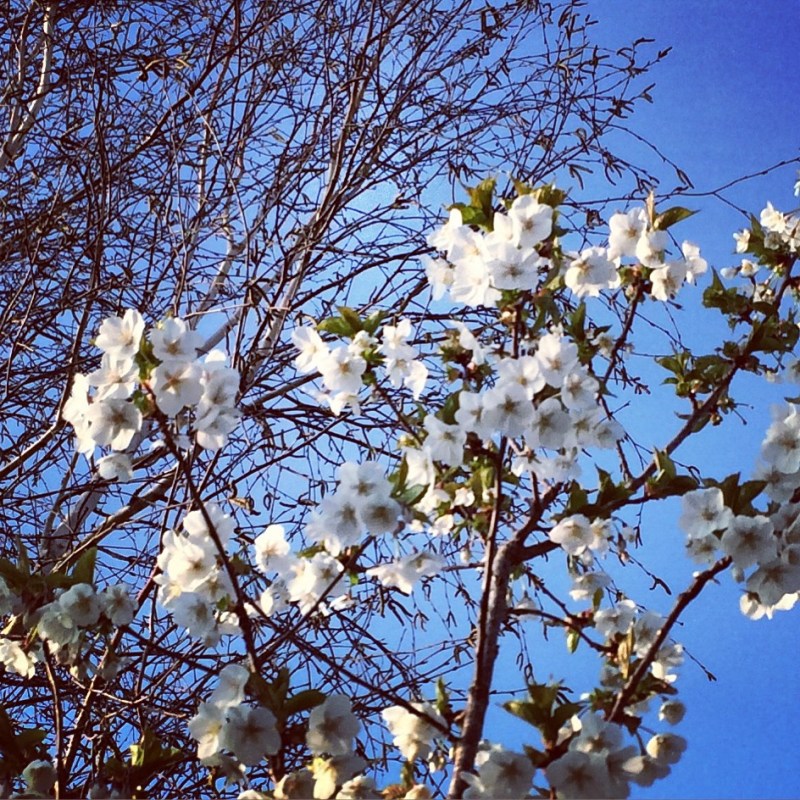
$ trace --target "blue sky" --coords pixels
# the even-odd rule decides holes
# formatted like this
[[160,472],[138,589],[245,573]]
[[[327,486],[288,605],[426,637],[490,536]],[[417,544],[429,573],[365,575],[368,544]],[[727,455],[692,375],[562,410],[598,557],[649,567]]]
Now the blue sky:
[[[671,0],[667,2],[590,2],[587,9],[602,21],[597,30],[606,42],[619,46],[639,35],[654,38],[659,47],[673,45],[671,56],[652,72],[654,104],[640,108],[631,121],[634,129],[654,143],[689,175],[699,193],[714,190],[740,177],[800,156],[800,107],[794,98],[797,54],[800,50],[800,2],[723,2],[719,0]],[[711,684],[700,669],[687,660],[678,683],[689,710],[680,730],[689,740],[689,751],[670,777],[639,797],[800,797],[800,758],[795,742],[795,714],[800,706],[800,668],[796,651],[800,632],[800,612],[780,613],[771,621],[750,622],[738,612],[736,587],[728,577],[685,615],[686,626],[676,637],[719,678]],[[751,425],[730,422],[715,432],[700,457],[712,453],[720,477],[739,469],[750,471],[768,420],[768,406],[781,396],[759,382],[741,389],[753,406]],[[682,225],[678,234],[700,243],[711,265],[736,264],[731,233],[745,223],[738,212],[716,198],[686,196],[680,203],[703,212]],[[795,209],[800,202],[792,193],[798,165],[789,165],[724,191],[723,198],[757,213],[768,199],[783,210]],[[689,334],[696,342],[714,341],[698,315]],[[678,532],[664,528],[665,554],[677,545]]]

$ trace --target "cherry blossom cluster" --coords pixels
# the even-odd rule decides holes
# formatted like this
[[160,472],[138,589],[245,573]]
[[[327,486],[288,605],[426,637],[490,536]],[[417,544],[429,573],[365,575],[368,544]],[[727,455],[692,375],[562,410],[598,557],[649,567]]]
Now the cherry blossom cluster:
[[[458,393],[458,406],[451,424],[429,413],[422,422],[426,436],[421,446],[407,445],[404,451],[409,470],[408,483],[434,487],[435,481],[435,462],[451,468],[465,464],[465,446],[471,433],[487,443],[503,437],[521,440],[514,463],[516,472],[529,471],[543,481],[559,481],[577,475],[580,450],[594,447],[611,448],[624,434],[620,425],[606,416],[597,402],[598,383],[578,357],[578,347],[556,325],[534,342],[526,343],[518,357],[488,355],[487,360],[495,368],[495,382],[479,392],[466,387]],[[434,493],[426,498],[425,503],[442,498]]]
[[229,664],[220,671],[218,685],[207,701],[201,704],[196,715],[188,723],[190,735],[198,742],[198,758],[207,766],[217,766],[234,773],[242,766],[258,764],[264,757],[278,753],[281,743],[274,714],[266,708],[245,703],[245,688],[250,675],[246,668],[235,664]]
[[[96,669],[82,652],[84,645],[90,646],[93,634],[100,625],[111,630],[130,624],[135,614],[135,605],[125,584],[111,585],[99,592],[90,583],[75,583],[68,588],[57,590],[55,599],[37,608],[29,617],[38,636],[58,658],[61,664],[69,664],[82,675],[89,675]],[[41,645],[29,640],[23,645],[10,638],[0,637],[0,661],[6,669],[28,678],[35,674],[36,664],[42,662],[44,657]],[[0,616],[11,613],[27,615],[24,605],[10,590],[6,582],[0,577]],[[101,669],[105,678],[111,677],[120,664],[107,658]]]
[[235,523],[232,517],[224,513],[216,503],[208,502],[204,506],[185,515],[182,524],[183,532],[168,530],[162,538],[162,550],[156,562],[160,571],[154,579],[160,586],[159,599],[163,607],[171,613],[175,621],[185,629],[189,636],[211,646],[216,645],[222,636],[241,633],[232,612],[219,610],[220,606],[230,602],[235,593],[228,573],[222,561],[234,531]]
[[[740,602],[743,613],[754,618],[773,615],[774,610],[789,610],[797,603],[800,586],[800,505],[793,503],[772,506],[772,513],[736,514],[726,505],[722,490],[716,486],[687,493],[683,498],[683,512],[679,523],[688,536],[687,549],[693,560],[699,563],[711,563],[722,554],[732,558],[733,576],[744,585],[746,591]],[[767,458],[774,449],[776,435],[783,422],[776,419],[767,436],[761,453]]]
[[[404,510],[392,496],[393,486],[386,478],[382,466],[375,462],[354,463],[346,462],[337,469],[338,486],[335,492],[325,497],[312,514],[305,529],[306,538],[319,548],[307,557],[293,553],[282,526],[272,524],[254,540],[253,560],[258,570],[272,579],[260,598],[260,609],[269,616],[285,609],[289,603],[296,603],[304,614],[318,608],[323,614],[329,609],[323,598],[341,584],[344,568],[339,558],[346,551],[361,546],[368,536],[377,537],[400,532],[404,526]],[[396,559],[368,568],[366,574],[377,579],[385,587],[396,587],[409,595],[418,579],[438,574],[444,561],[433,551],[413,551]],[[341,594],[332,601],[331,608],[342,608],[350,602],[349,594]]]
[[[629,796],[631,782],[645,788],[669,774],[671,765],[677,763],[686,747],[685,739],[672,733],[656,734],[649,741],[643,755],[636,746],[624,745],[623,727],[603,720],[599,714],[589,713],[581,717],[574,717],[561,732],[560,737],[569,741],[567,752],[548,766],[545,771],[546,777],[562,798],[594,797],[613,798],[625,798]],[[667,719],[667,714],[676,722],[682,717],[681,706],[664,704],[661,717]]]
[[419,713],[415,713],[402,706],[393,706],[386,709],[382,712],[382,716],[394,738],[393,742],[405,759],[412,761],[419,759],[427,759],[431,752],[432,743],[438,732],[433,723],[444,725],[444,720],[431,703],[410,703],[411,707]]
[[293,330],[292,341],[300,352],[294,364],[301,373],[319,372],[326,391],[315,392],[314,398],[328,406],[336,415],[348,407],[359,410],[359,393],[369,368],[380,365],[393,388],[404,386],[411,390],[414,399],[418,399],[423,391],[428,377],[427,367],[418,358],[418,350],[408,341],[414,336],[409,319],[401,319],[396,326],[389,325],[383,326],[378,339],[364,329],[353,331],[350,342],[331,348],[314,328],[302,326]]
[[728,280],[737,276],[748,280],[737,290],[742,294],[757,300],[769,300],[771,290],[769,275],[766,280],[756,281],[762,263],[773,271],[782,269],[782,256],[793,258],[800,254],[800,215],[782,212],[776,209],[770,202],[760,213],[759,222],[754,219],[751,228],[741,230],[733,234],[736,253],[749,256],[742,258],[739,266],[725,267],[719,273]]
[[362,774],[369,764],[365,759],[355,754],[354,741],[361,728],[360,722],[353,712],[350,698],[340,694],[334,694],[312,709],[309,715],[306,737],[306,744],[313,757],[309,766],[286,775],[276,784],[274,794],[276,798],[312,797],[324,800],[334,797],[346,800],[364,798],[380,798],[374,780]]
[[668,261],[666,254],[670,236],[665,229],[656,227],[646,209],[638,208],[624,213],[613,214],[609,221],[610,232],[609,239],[608,256],[618,264],[623,257],[631,258],[643,267],[650,269],[651,297],[664,302],[675,297],[685,282],[694,283],[697,277],[707,271],[707,262],[701,257],[698,246],[686,240],[681,245],[682,258]]
[[238,423],[240,413],[236,408],[239,374],[226,366],[227,357],[220,351],[212,351],[203,360],[197,357],[203,341],[201,335],[180,318],[168,318],[145,334],[145,321],[138,311],[129,308],[122,317],[109,317],[102,322],[95,343],[103,353],[100,368],[86,375],[79,374],[74,377],[71,395],[64,406],[63,417],[74,427],[78,452],[92,454],[97,446],[110,448],[112,452],[99,461],[98,468],[101,476],[107,479],[129,480],[132,476],[132,466],[127,452],[142,429],[144,418],[152,413],[153,406],[167,418],[176,418],[189,408],[193,413],[192,429],[198,446],[211,450],[220,450]]
[[446,259],[428,260],[426,270],[436,300],[447,292],[452,301],[471,307],[502,305],[505,291],[534,291],[558,278],[579,298],[596,297],[604,290],[617,288],[622,282],[623,259],[632,258],[637,270],[645,269],[650,281],[650,295],[657,300],[666,301],[674,297],[685,282],[692,282],[708,268],[694,243],[684,241],[681,248],[682,257],[673,260],[667,257],[669,238],[666,228],[673,220],[656,218],[644,208],[613,214],[609,221],[610,234],[607,247],[590,247],[578,253],[562,252],[556,233],[557,210],[549,204],[538,202],[533,194],[522,194],[512,202],[506,213],[495,211],[487,231],[464,222],[462,208],[451,208],[449,222],[428,237],[428,244],[446,254]]
[[[271,525],[254,541],[253,558],[259,571],[270,577],[270,584],[261,594],[259,603],[260,611],[268,617],[283,611],[292,603],[296,603],[302,613],[309,614],[316,610],[325,615],[330,609],[324,598],[335,590],[342,591],[344,566],[336,557],[320,549],[305,557],[292,552],[283,527],[279,525]],[[330,607],[338,608],[349,603],[349,594],[340,594],[331,602]]]
[[468,799],[477,798],[524,797],[529,795],[536,770],[531,761],[526,755],[506,749],[502,745],[483,742],[481,747],[475,758],[476,773],[466,773],[464,777],[469,785],[463,796]]
[[[769,250],[785,249],[794,254],[800,253],[800,217],[796,214],[788,214],[775,208],[769,201],[766,206],[760,213],[760,224],[764,247]],[[744,230],[734,234],[737,253],[744,253],[748,251],[752,234],[752,230]]]
[[[35,673],[36,663],[41,660],[40,648],[34,647],[23,648],[18,642],[4,636],[0,636],[0,661],[5,669],[28,678],[32,677]],[[9,586],[5,579],[0,576],[0,618],[12,613],[18,610],[19,599]]]
[[[281,740],[275,715],[267,708],[244,703],[250,672],[240,665],[229,664],[220,671],[218,685],[189,722],[189,732],[198,743],[197,756],[206,766],[216,767],[235,778],[242,779],[246,766],[252,766],[281,749]],[[312,709],[308,717],[305,741],[312,758],[308,767],[287,774],[275,785],[274,798],[312,797],[320,799],[378,797],[373,779],[361,775],[368,765],[367,761],[354,753],[354,741],[361,728],[349,698],[338,693],[327,697]],[[261,793],[250,791],[251,796],[264,797]]]

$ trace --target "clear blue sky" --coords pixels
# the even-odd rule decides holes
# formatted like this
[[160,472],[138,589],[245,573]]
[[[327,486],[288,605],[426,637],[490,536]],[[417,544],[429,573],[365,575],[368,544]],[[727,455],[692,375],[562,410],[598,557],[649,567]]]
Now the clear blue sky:
[[[659,47],[673,45],[671,56],[652,73],[654,105],[642,107],[632,120],[634,127],[686,171],[699,192],[715,189],[741,176],[800,155],[800,106],[796,99],[797,60],[800,49],[800,2],[787,0],[747,2],[736,0],[672,0],[629,2],[590,0],[587,10],[602,21],[599,30],[605,42],[618,45],[638,36],[654,37]],[[797,746],[795,716],[800,707],[800,609],[757,622],[745,619],[737,608],[737,590],[728,577],[686,615],[686,628],[676,635],[719,679],[710,684],[701,670],[689,662],[684,665],[679,684],[689,712],[679,731],[689,738],[689,749],[671,777],[636,797],[800,797],[800,750]],[[683,224],[678,235],[700,242],[710,263],[719,266],[737,262],[730,233],[744,223],[738,213],[717,200],[689,196],[680,203],[703,213]],[[754,406],[755,421],[747,427],[734,423],[717,432],[705,454],[715,452],[720,477],[741,468],[746,474],[751,468],[768,420],[768,404],[777,398],[755,383],[748,398]],[[724,194],[731,202],[757,212],[769,200],[786,211],[800,204],[791,191],[798,172],[795,164],[735,187]],[[678,544],[679,533],[669,528],[659,532],[668,547]],[[689,332],[701,343],[705,332],[699,329]]]

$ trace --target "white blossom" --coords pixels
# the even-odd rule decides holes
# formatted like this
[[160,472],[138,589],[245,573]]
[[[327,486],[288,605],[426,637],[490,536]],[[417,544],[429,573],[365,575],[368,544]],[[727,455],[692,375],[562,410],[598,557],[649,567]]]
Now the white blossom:
[[201,760],[212,758],[221,748],[221,737],[225,722],[224,709],[213,703],[200,703],[197,713],[188,723],[189,734],[198,742],[197,757]]
[[309,718],[306,742],[312,753],[319,755],[326,753],[333,756],[351,754],[353,747],[353,739],[360,731],[360,723],[353,713],[350,699],[341,693],[330,696],[320,705],[311,710]]
[[405,594],[410,595],[417,581],[422,578],[438,574],[444,566],[444,561],[439,555],[431,552],[414,552],[409,555],[394,561],[367,569],[367,574],[376,577],[383,586],[389,588],[395,587]]
[[564,275],[564,283],[577,297],[582,298],[587,296],[597,297],[603,289],[615,288],[619,283],[619,277],[616,265],[609,258],[608,252],[604,248],[592,247],[581,252],[580,256],[572,260]]
[[267,755],[274,755],[280,748],[280,739],[276,726],[276,718],[267,708],[245,705],[239,705],[227,709],[227,719],[221,733],[221,745],[229,750],[245,765],[256,765]]
[[184,320],[177,318],[167,318],[150,332],[149,337],[155,357],[163,362],[172,361],[179,361],[183,362],[192,361],[197,357],[197,351],[203,343],[202,335],[191,329]]
[[240,705],[244,700],[246,684],[250,676],[250,672],[243,666],[236,664],[228,664],[220,671],[218,684],[209,698],[210,703],[221,709],[226,709]]
[[83,627],[89,627],[97,623],[101,612],[101,603],[92,585],[84,583],[80,583],[72,586],[60,596],[58,602],[62,610],[69,614],[77,625]]
[[179,413],[184,407],[198,405],[204,393],[204,388],[201,383],[202,371],[198,363],[179,361],[165,361],[155,368],[152,380],[152,389],[156,398],[156,402],[161,411],[168,416],[173,416]]
[[547,239],[552,232],[553,210],[551,206],[539,203],[532,194],[523,194],[514,200],[508,212],[508,217],[511,223],[514,243],[521,248],[531,248]]
[[672,725],[680,723],[685,716],[686,708],[682,702],[677,700],[670,700],[663,703],[660,708],[658,716],[660,720],[665,721]]
[[608,256],[611,260],[622,257],[634,257],[636,253],[636,247],[639,240],[646,229],[648,220],[645,209],[640,207],[623,213],[616,213],[609,219],[609,243]]
[[331,392],[357,395],[362,385],[362,376],[366,369],[366,363],[362,357],[353,355],[346,347],[340,347],[331,351],[318,361],[318,368],[321,374],[326,388]]
[[29,763],[22,772],[22,777],[31,793],[35,796],[49,796],[54,785],[57,779],[57,773],[55,768],[51,762],[42,760],[36,760]]
[[138,368],[132,358],[117,359],[107,354],[103,356],[100,369],[93,372],[86,376],[89,384],[99,389],[95,396],[96,400],[112,399],[125,400],[132,394],[139,376]]
[[424,427],[428,434],[424,442],[424,450],[433,461],[439,461],[450,466],[460,466],[463,461],[463,450],[466,439],[466,434],[458,425],[448,425],[429,413],[424,420]]
[[129,445],[135,433],[140,430],[142,421],[142,414],[132,403],[125,400],[104,400],[93,402],[86,411],[86,419],[90,424],[89,434],[96,444],[103,445],[109,445],[115,450],[125,450]]
[[778,541],[774,534],[772,522],[766,517],[759,515],[752,517],[739,515],[734,517],[729,526],[725,529],[720,542],[721,547],[724,552],[732,557],[734,564],[742,569],[774,559],[777,555],[777,547]]
[[124,453],[113,453],[100,459],[97,463],[98,474],[105,480],[117,480],[120,482],[126,482],[131,480],[133,476],[133,469],[130,457]]
[[264,572],[273,571],[282,574],[287,573],[296,560],[291,554],[290,543],[286,540],[283,525],[269,525],[255,540],[253,546],[255,563],[260,571]]
[[298,327],[292,333],[292,341],[295,347],[301,351],[294,361],[299,372],[304,373],[319,371],[319,365],[327,360],[330,354],[328,346],[314,329],[309,327]]
[[34,676],[37,659],[33,651],[27,652],[18,644],[12,640],[4,637],[0,637],[0,662],[4,668],[21,676],[29,679]]
[[133,359],[139,349],[141,339],[144,332],[144,319],[137,310],[127,309],[122,318],[116,317],[106,318],[101,324],[95,344],[108,355],[119,360]]
[[116,626],[124,626],[130,624],[134,617],[136,608],[125,584],[120,583],[106,588],[99,594],[99,598],[103,614]]
[[415,702],[410,704],[419,714],[414,713],[401,706],[393,706],[384,710],[382,716],[394,738],[393,743],[400,751],[404,758],[410,761],[427,758],[431,748],[431,742],[438,733],[437,728],[430,724],[429,719],[443,726],[445,722],[430,703],[423,703]]
[[722,492],[719,488],[713,487],[705,489],[699,489],[688,492],[682,497],[682,512],[679,522],[680,527],[693,538],[698,538],[715,531],[727,528],[733,519],[733,515],[730,509],[725,506]]

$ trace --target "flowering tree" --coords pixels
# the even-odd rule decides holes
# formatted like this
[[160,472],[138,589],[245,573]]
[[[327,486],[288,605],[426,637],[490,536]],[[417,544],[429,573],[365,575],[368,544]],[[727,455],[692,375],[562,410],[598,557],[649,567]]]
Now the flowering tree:
[[[612,55],[591,47],[577,3],[489,6],[423,3],[248,4],[199,4],[188,21],[184,4],[10,6],[4,38],[11,76],[4,133],[3,349],[7,359],[2,425],[2,514],[0,775],[4,790],[38,796],[430,797],[621,796],[667,775],[687,743],[669,728],[684,716],[676,679],[683,650],[672,634],[681,615],[725,571],[742,584],[742,610],[753,617],[792,607],[800,587],[797,531],[800,446],[794,405],[777,412],[752,477],[710,475],[678,461],[681,446],[737,410],[736,377],[744,373],[796,376],[793,264],[800,245],[800,220],[768,206],[735,240],[742,267],[712,274],[697,245],[674,238],[690,211],[643,192],[649,176],[611,155],[602,139],[644,89],[633,80],[645,68],[635,47]],[[730,324],[731,337],[697,355],[667,337],[658,366],[680,403],[678,422],[644,443],[626,428],[644,380],[626,357],[633,335],[673,305],[676,294],[694,294]],[[631,571],[658,579],[658,564],[645,564],[643,508],[680,496],[688,555],[699,569],[665,616],[648,610],[627,587]],[[597,167],[634,181],[641,197],[600,224],[580,199],[582,174]],[[507,185],[475,180],[444,225],[426,187],[442,175],[463,178],[490,164],[514,175]],[[594,669],[581,686],[539,679],[545,649],[565,645]],[[511,748],[486,720],[497,701],[526,728],[525,748]],[[499,658],[513,644],[518,668],[499,674]],[[559,171],[575,185],[570,194],[545,180]]]

